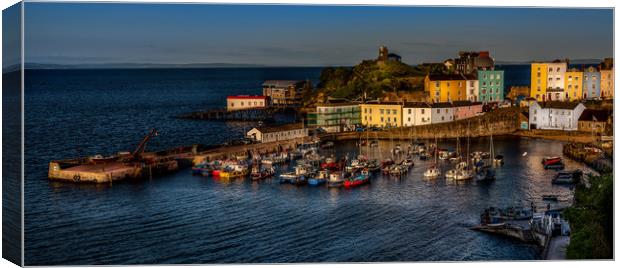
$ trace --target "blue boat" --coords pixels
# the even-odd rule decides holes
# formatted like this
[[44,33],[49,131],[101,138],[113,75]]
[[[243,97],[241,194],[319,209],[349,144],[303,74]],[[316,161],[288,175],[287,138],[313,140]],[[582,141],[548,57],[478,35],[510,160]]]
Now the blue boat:
[[316,176],[308,179],[308,184],[312,186],[318,186],[326,183],[329,177],[329,170],[321,170]]

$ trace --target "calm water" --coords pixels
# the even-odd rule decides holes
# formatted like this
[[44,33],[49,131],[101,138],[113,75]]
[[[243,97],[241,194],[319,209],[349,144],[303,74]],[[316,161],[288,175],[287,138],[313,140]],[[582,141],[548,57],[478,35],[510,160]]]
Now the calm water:
[[[117,183],[111,186],[58,183],[47,181],[47,165],[50,160],[133,149],[151,127],[159,128],[160,134],[149,146],[150,150],[195,143],[214,144],[242,135],[253,124],[179,120],[171,115],[219,106],[229,94],[260,94],[260,82],[269,79],[316,79],[321,69],[311,68],[281,69],[261,69],[26,71],[26,115],[25,256],[27,265],[79,264],[195,263],[286,262],[490,260],[537,259],[536,248],[505,239],[471,231],[467,228],[476,224],[481,210],[492,205],[505,206],[534,201],[541,206],[540,195],[555,192],[567,203],[571,198],[570,189],[550,184],[552,172],[541,170],[541,156],[561,153],[561,142],[530,140],[507,137],[495,137],[496,150],[505,155],[506,165],[498,170],[496,182],[486,185],[472,183],[456,184],[443,180],[427,181],[420,176],[427,164],[418,160],[409,177],[396,180],[379,176],[369,185],[352,190],[287,186],[268,181],[253,184],[250,180],[221,181],[209,178],[191,176],[188,169],[168,176],[135,183]],[[485,138],[472,141],[472,150],[487,150],[489,141]],[[352,143],[344,143],[337,149],[338,154],[358,151]],[[454,140],[439,141],[446,147],[454,147]],[[568,168],[579,167],[576,163],[568,162]],[[371,152],[380,158],[387,153]]]

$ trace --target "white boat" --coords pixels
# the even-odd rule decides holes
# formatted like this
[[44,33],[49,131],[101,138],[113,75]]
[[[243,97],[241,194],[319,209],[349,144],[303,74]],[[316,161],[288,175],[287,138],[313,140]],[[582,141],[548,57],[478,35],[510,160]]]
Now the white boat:
[[454,179],[458,170],[454,169],[453,169],[446,171],[446,172],[444,176],[446,176],[444,177],[450,179]]
[[441,175],[441,171],[437,168],[438,167],[432,166],[424,172],[424,177],[431,178],[435,178],[440,176]]
[[474,176],[474,174],[473,170],[469,169],[461,169],[456,172],[454,179],[457,180],[468,180],[473,178]]

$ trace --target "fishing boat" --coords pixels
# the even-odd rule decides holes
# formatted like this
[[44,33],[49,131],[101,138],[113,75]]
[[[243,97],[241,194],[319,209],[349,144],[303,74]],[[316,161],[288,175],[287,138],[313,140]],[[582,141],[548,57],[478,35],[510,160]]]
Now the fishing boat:
[[361,173],[354,177],[344,180],[343,185],[343,186],[347,188],[354,187],[370,183],[370,175],[368,170],[364,169]]
[[389,174],[393,176],[401,176],[406,174],[408,170],[405,166],[398,164],[394,164],[396,165],[392,165],[388,171]]
[[411,159],[408,158],[403,161],[403,165],[409,169],[413,167],[414,165],[414,161]]
[[249,174],[249,169],[248,171],[247,167],[244,168],[240,166],[238,167],[236,166],[231,169],[227,169],[220,171],[219,176],[221,178],[227,179],[239,178],[243,177]]
[[328,182],[327,183],[328,187],[339,187],[343,186],[344,180],[345,180],[344,175],[345,177],[344,172],[338,171],[336,172],[334,172],[330,173]]
[[312,186],[316,186],[321,185],[326,183],[329,178],[330,174],[330,171],[328,170],[322,170],[318,172],[316,176],[310,177],[308,180],[308,184]]
[[200,163],[192,167],[192,174],[194,175],[198,175],[209,176],[213,169],[209,164],[205,163]]
[[377,161],[378,160],[372,160],[367,163],[367,167],[370,172],[376,172],[380,170],[381,168]]
[[294,173],[296,172],[286,172],[288,173],[284,173],[279,176],[279,183],[284,184],[297,184],[297,183],[301,176],[296,174]]
[[334,157],[327,157],[326,159],[325,157],[325,162],[320,165],[321,169],[328,169],[333,171],[334,170],[338,170],[341,168],[340,164],[336,161]]
[[445,175],[444,173],[445,178],[450,179],[454,179],[456,175],[457,171],[456,169],[451,169],[447,171],[446,171]]
[[252,180],[259,180],[267,178],[273,176],[275,172],[275,170],[273,167],[269,168],[261,168],[260,166],[256,165],[257,166],[253,166],[251,176]]

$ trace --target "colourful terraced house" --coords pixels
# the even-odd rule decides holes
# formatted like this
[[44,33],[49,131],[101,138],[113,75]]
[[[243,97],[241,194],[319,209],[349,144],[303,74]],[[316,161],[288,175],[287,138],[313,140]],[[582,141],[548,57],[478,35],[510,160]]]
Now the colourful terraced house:
[[584,99],[597,99],[601,97],[601,74],[596,67],[590,66],[584,70],[583,77],[583,88],[582,90]]
[[361,118],[362,125],[372,127],[372,126],[381,127],[398,127],[402,126],[402,106],[400,103],[392,102],[369,102],[362,104],[360,104]]
[[564,78],[565,86],[564,85],[565,92],[565,96],[564,100],[569,101],[580,100],[582,97],[583,75],[583,72],[574,68],[569,70],[565,74],[565,80]]
[[504,70],[478,70],[479,91],[478,96],[478,101],[485,103],[494,102],[498,102],[503,101],[504,97]]
[[428,102],[445,102],[467,100],[468,95],[467,92],[467,78],[460,74],[430,74],[425,77],[424,83],[424,87],[428,97]]

